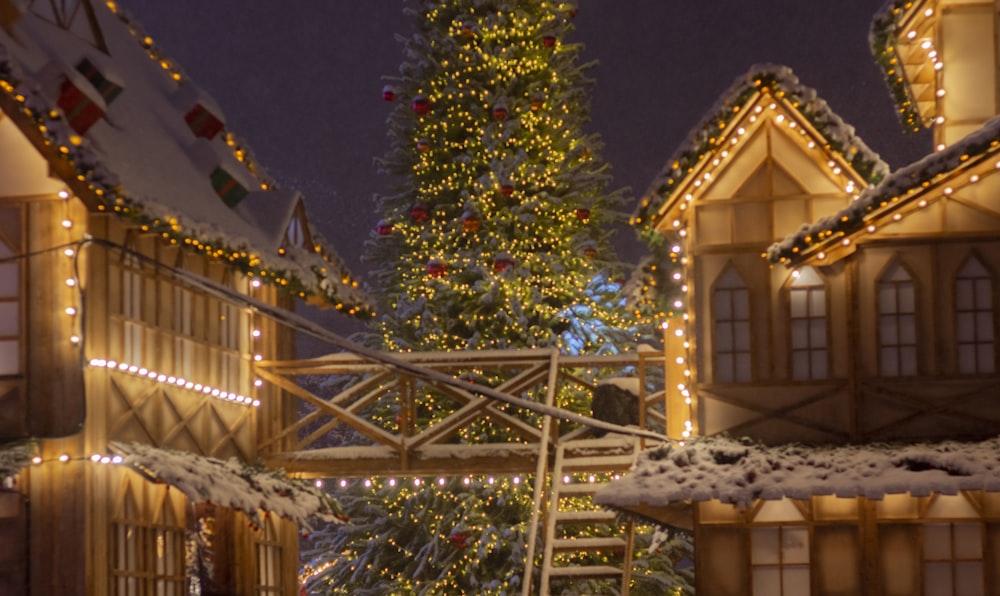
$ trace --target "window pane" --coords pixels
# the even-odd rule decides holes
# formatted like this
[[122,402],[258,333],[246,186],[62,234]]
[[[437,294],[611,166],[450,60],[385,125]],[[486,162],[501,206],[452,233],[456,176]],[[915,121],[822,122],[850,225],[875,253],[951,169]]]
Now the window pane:
[[951,564],[942,562],[936,563],[930,562],[925,564],[925,594],[930,595],[948,595],[952,594]]
[[915,312],[915,295],[912,283],[907,283],[903,284],[899,284],[897,288],[898,298],[899,312],[906,313],[911,313]]
[[749,322],[738,322],[734,324],[733,334],[734,332],[734,348],[737,350],[750,350],[750,327]]
[[990,373],[994,372],[995,366],[994,346],[990,343],[985,344],[979,344],[977,347],[978,356],[977,361],[977,372],[984,373]]
[[807,302],[807,290],[803,289],[794,289],[789,292],[790,302],[790,313],[792,318],[800,318],[808,315]]
[[982,542],[981,525],[978,523],[955,523],[953,528],[955,543],[955,559],[981,559],[983,555],[982,548]]
[[783,589],[782,596],[810,596],[810,591],[809,568],[806,566],[797,566],[795,567],[785,567],[783,571]]
[[975,280],[975,305],[977,309],[986,310],[992,310],[992,280],[988,278],[980,278]]
[[899,318],[899,344],[912,345],[916,344],[916,321],[914,315],[901,315]]
[[17,297],[19,294],[19,271],[18,264],[14,262],[0,264],[0,297]]
[[955,581],[955,592],[956,596],[984,596],[985,592],[983,578],[983,565],[981,561],[956,562]]
[[965,342],[973,341],[976,337],[975,318],[975,314],[971,312],[962,312],[957,314],[956,319],[956,336],[958,341]]
[[0,340],[0,375],[12,375],[20,373],[20,363],[19,340]]
[[882,314],[891,314],[897,311],[895,286],[891,284],[879,284],[878,291],[878,311]]
[[732,318],[731,297],[729,291],[723,290],[717,290],[714,295],[713,300],[713,309],[716,320],[727,320]]
[[782,530],[782,559],[784,563],[791,564],[809,563],[808,529],[806,527],[784,527]]
[[983,341],[992,341],[994,336],[993,331],[993,315],[992,311],[980,311],[975,314],[976,322],[976,327],[977,337]]
[[827,343],[826,336],[826,323],[825,319],[812,319],[810,322],[810,344],[809,342],[810,347],[817,348],[825,347]]
[[944,523],[939,524],[925,524],[924,529],[925,534],[924,541],[925,546],[924,551],[924,558],[928,560],[943,560],[951,558],[951,528],[950,524]]
[[977,372],[977,346],[974,344],[963,344],[958,347],[958,367],[960,373],[973,373]]
[[717,352],[732,351],[734,348],[732,338],[733,340],[733,327],[731,323],[716,323],[716,344],[715,348]]
[[0,302],[0,336],[17,336],[19,332],[19,304],[15,301],[9,302]]
[[800,319],[791,321],[791,333],[792,349],[801,349],[809,346],[809,321],[805,319]]
[[752,529],[752,561],[753,565],[772,564],[776,565],[780,563],[779,541],[779,527],[757,527]]
[[753,596],[772,596],[780,593],[780,583],[781,579],[780,568],[753,568]]
[[812,289],[809,295],[810,316],[819,317],[826,315],[825,294],[825,290],[821,287]]
[[747,289],[738,289],[732,291],[733,299],[733,319],[744,320],[749,319],[749,295]]
[[956,282],[956,308],[960,310],[973,310],[975,302],[974,289],[974,284],[973,280],[965,279],[958,279]]
[[896,345],[899,343],[898,322],[896,316],[882,316],[879,321],[880,325],[879,332],[881,345]]

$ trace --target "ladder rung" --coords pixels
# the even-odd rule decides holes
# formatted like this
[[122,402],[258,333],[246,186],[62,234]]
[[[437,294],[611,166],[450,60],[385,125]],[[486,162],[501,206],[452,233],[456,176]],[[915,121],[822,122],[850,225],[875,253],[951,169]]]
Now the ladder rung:
[[590,523],[613,522],[618,518],[615,512],[607,510],[585,510],[583,511],[559,511],[556,515],[555,520],[557,524]]
[[592,456],[584,458],[564,458],[561,463],[561,467],[563,471],[577,470],[590,471],[607,471],[626,470],[630,468],[634,462],[634,455],[630,454],[624,454],[620,455],[610,455]]
[[594,579],[611,578],[618,578],[622,577],[623,573],[621,569],[610,566],[570,566],[566,567],[552,567],[549,571],[549,577],[554,578]]
[[553,493],[558,493],[559,497],[583,495],[592,495],[607,484],[603,483],[576,483],[564,484],[560,482],[554,489]]
[[554,540],[552,546],[554,552],[567,552],[571,551],[575,552],[596,551],[623,551],[626,546],[626,542],[622,538],[616,537],[593,538],[589,537],[578,537],[574,538],[562,538]]

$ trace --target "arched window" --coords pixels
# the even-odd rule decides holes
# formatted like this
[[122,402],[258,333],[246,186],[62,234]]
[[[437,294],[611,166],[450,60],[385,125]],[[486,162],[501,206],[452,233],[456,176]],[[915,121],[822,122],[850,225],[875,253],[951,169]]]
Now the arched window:
[[751,356],[749,291],[743,279],[734,268],[729,267],[720,276],[713,287],[712,302],[714,374],[714,381],[721,383],[746,382],[751,381]]
[[917,360],[916,301],[914,284],[910,275],[898,262],[893,262],[885,270],[877,283],[878,338],[879,344],[879,368],[881,376],[911,376],[917,374]]
[[977,258],[973,257],[966,262],[958,272],[955,283],[955,314],[956,318],[955,331],[958,372],[966,374],[983,374],[996,372],[993,282],[992,275]]
[[15,251],[4,239],[0,238],[0,375],[15,375],[21,373],[20,335],[21,331],[20,286],[20,264]]
[[796,380],[824,379],[829,376],[829,366],[827,328],[827,312],[826,289],[822,279],[812,267],[804,267],[793,279],[789,287],[789,309],[791,339],[790,343],[791,355],[791,377]]

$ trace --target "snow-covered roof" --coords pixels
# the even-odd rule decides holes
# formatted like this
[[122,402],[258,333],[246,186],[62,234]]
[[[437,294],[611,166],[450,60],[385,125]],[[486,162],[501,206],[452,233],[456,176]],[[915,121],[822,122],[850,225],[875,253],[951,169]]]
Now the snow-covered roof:
[[897,48],[897,31],[902,21],[909,15],[922,10],[926,0],[887,0],[873,17],[869,32],[869,46],[874,57],[881,70],[897,109],[897,114],[906,131],[915,132],[924,127],[924,122],[920,115],[917,102],[907,81]]
[[305,530],[311,530],[310,520],[339,524],[347,522],[338,503],[321,490],[303,481],[290,479],[281,470],[271,470],[258,466],[250,466],[234,458],[228,461],[136,443],[113,443],[113,448],[124,455],[124,463],[153,481],[166,483],[182,492],[191,502],[208,502],[243,512],[256,526],[261,526],[260,511],[268,512],[293,521]]
[[864,497],[877,500],[888,494],[909,493],[914,496],[926,496],[932,493],[952,495],[964,490],[1000,491],[1000,437],[972,444],[953,441],[902,445],[884,444],[812,447],[794,443],[769,447],[751,441],[717,436],[696,439],[682,446],[668,445],[644,451],[628,474],[599,491],[594,499],[598,505],[626,509],[631,506],[665,507],[673,504],[714,500],[748,508],[756,499],[775,500],[784,498],[805,499],[815,495],[834,495],[838,497]]
[[[278,191],[245,145],[225,129],[208,134],[196,133],[188,122],[202,116],[224,122],[221,109],[157,48],[141,28],[113,2],[94,4],[94,23],[100,30],[101,49],[76,31],[62,28],[20,3],[10,4],[23,12],[0,30],[0,106],[22,128],[70,188],[93,209],[113,212],[131,223],[185,247],[224,261],[252,276],[275,283],[297,296],[316,296],[350,314],[370,316],[369,300],[332,247],[319,245],[279,254],[277,250],[292,212],[288,207],[295,193]],[[59,105],[62,80],[71,80],[85,94],[94,92],[93,85],[78,72],[84,60],[121,91],[109,98],[100,94],[91,99],[105,115],[79,134]],[[221,169],[249,193],[253,207],[231,208],[214,189],[216,167]],[[269,219],[264,226],[250,211],[280,214],[284,220]],[[261,207],[272,201],[277,207]],[[202,112],[191,110],[200,104]]]
[[825,101],[818,97],[814,89],[803,85],[788,67],[769,64],[761,64],[752,66],[747,73],[737,78],[696,127],[690,132],[686,141],[674,153],[641,200],[632,218],[632,224],[646,230],[654,225],[658,211],[672,200],[673,196],[703,161],[711,160],[716,153],[724,149],[727,142],[725,131],[747,114],[746,107],[764,93],[802,116],[824,139],[829,151],[840,155],[867,182],[873,184],[888,174],[889,166],[856,135],[853,127],[848,125],[830,109]]
[[[937,187],[939,180],[976,165],[1000,153],[1000,117],[995,117],[978,130],[943,150],[929,154],[920,160],[898,170],[878,184],[864,190],[858,198],[847,207],[810,225],[804,225],[801,229],[768,248],[766,255],[769,261],[795,265],[824,251],[829,252],[829,246],[843,242],[844,238],[863,231],[872,219],[882,219],[929,197],[940,197]],[[974,183],[979,177],[974,177],[962,183]]]

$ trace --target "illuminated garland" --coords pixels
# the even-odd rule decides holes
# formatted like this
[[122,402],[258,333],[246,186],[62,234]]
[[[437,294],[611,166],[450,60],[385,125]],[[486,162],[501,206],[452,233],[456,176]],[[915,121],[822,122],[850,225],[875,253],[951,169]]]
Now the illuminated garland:
[[913,133],[918,132],[927,125],[920,115],[911,90],[904,77],[902,64],[898,54],[896,37],[898,25],[914,4],[914,0],[889,0],[880,12],[876,14],[872,21],[869,33],[869,44],[873,55],[884,76],[897,110],[897,115],[905,131]]

